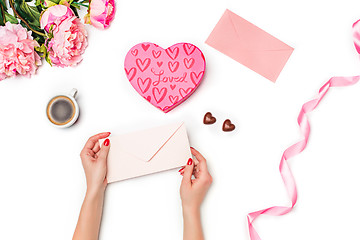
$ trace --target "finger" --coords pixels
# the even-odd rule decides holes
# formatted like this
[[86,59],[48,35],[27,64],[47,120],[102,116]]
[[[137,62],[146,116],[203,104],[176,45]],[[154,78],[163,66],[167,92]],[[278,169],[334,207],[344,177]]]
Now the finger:
[[[199,172],[199,170],[197,170],[197,166],[196,163],[195,163],[193,171],[193,173],[194,175],[196,171]],[[178,172],[183,173],[185,169],[186,166],[184,166],[178,170]]]
[[81,151],[80,156],[83,157],[89,157],[93,158],[97,156],[96,155],[93,151],[94,150],[89,149],[85,149],[85,148]]
[[98,155],[98,159],[101,161],[105,160],[106,162],[107,158],[110,148],[110,140],[108,139],[106,139],[103,144],[100,150]]
[[186,167],[185,167],[183,175],[182,184],[186,185],[190,185],[191,187],[191,179],[194,167],[194,163],[192,159],[190,158],[187,163]]
[[207,163],[205,158],[203,157],[201,153],[199,153],[196,149],[192,148],[191,147],[191,152],[196,158],[199,162],[198,166],[200,171],[208,171],[207,167]]
[[[192,175],[196,176],[194,177],[197,178],[196,174],[199,175],[199,171],[195,171],[195,170],[194,168]],[[179,171],[182,176],[185,170],[185,166],[184,169],[180,169]]]
[[200,174],[200,170],[198,166],[195,166],[194,171],[194,173],[193,173],[196,179],[199,178]]
[[[179,174],[183,174],[185,170],[178,171],[181,173]],[[196,173],[195,169],[192,174],[193,175],[197,174]]]
[[[196,164],[194,164],[193,172],[193,176],[196,172],[199,172],[199,170],[196,170]],[[185,170],[185,166],[178,171],[181,173],[183,173]]]
[[110,132],[103,132],[105,133],[100,133],[93,136],[88,139],[87,143],[86,143],[84,148],[90,149],[94,149],[93,148],[97,142],[101,139],[108,137],[110,134]]
[[92,149],[95,147],[96,143],[98,143],[99,140],[107,137],[112,133],[108,132],[102,132],[104,133],[100,133],[93,136],[89,138],[86,144],[85,143],[85,148]]
[[98,153],[100,149],[100,145],[98,140],[95,144],[95,146],[94,146],[92,151],[96,154],[97,153]]

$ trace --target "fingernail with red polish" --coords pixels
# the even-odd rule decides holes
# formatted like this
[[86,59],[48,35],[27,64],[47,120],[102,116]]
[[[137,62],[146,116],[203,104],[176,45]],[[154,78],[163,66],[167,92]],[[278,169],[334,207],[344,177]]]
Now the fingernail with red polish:
[[190,148],[196,150],[192,147],[190,147]]
[[178,171],[180,172],[186,168],[184,167],[183,167]]
[[108,146],[110,142],[109,138],[108,140],[107,138],[104,142],[104,146]]
[[190,157],[187,163],[187,165],[192,165],[192,159]]

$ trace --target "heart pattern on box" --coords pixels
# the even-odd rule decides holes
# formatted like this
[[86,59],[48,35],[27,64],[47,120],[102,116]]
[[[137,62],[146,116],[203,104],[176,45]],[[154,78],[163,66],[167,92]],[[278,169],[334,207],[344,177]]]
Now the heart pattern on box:
[[178,43],[166,49],[164,49],[153,43],[140,43],[131,48],[127,54],[125,60],[125,73],[130,83],[139,94],[153,105],[164,112],[168,112],[183,102],[197,89],[203,78],[206,64],[204,56],[200,49],[194,45],[189,43]]

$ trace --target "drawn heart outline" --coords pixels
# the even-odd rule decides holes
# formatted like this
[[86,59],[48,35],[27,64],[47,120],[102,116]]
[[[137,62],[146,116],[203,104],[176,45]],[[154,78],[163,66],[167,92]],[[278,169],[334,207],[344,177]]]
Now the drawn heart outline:
[[128,71],[125,67],[125,71],[127,76],[130,82],[133,78],[134,80],[134,78],[136,74],[136,70],[137,72],[136,68],[132,67],[134,68],[132,68],[129,70]]
[[[145,42],[136,45],[130,49],[125,58],[125,71],[130,83],[139,94],[153,105],[164,112],[168,112],[189,98],[195,91],[201,83],[204,76],[206,65],[204,56],[200,49],[194,45],[189,43],[178,43],[166,49],[162,48],[156,44]],[[133,53],[137,53],[135,57]]]

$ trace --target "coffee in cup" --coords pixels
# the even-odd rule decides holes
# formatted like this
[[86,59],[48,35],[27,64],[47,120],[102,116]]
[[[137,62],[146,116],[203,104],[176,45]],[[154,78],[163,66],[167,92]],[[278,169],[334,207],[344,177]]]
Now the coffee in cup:
[[74,124],[77,119],[79,115],[79,108],[77,103],[75,99],[77,93],[77,89],[72,89],[72,90],[69,95],[59,95],[52,98],[49,102],[46,110],[47,116],[50,122],[54,125],[58,127],[63,127],[61,128],[69,127]]

